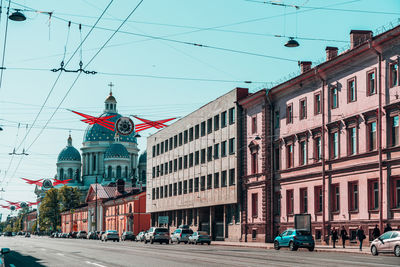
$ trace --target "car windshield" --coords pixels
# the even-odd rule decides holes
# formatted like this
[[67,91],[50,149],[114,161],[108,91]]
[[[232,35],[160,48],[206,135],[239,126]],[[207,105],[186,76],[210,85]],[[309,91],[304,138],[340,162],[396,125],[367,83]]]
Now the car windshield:
[[309,236],[310,234],[310,232],[308,231],[301,230],[297,230],[296,233],[298,236]]
[[130,235],[134,233],[132,232],[125,232],[125,234],[130,234]]
[[168,229],[163,228],[159,228],[155,230],[155,232],[160,233],[164,233],[168,232]]
[[107,233],[117,233],[117,231],[115,230],[108,230]]
[[206,232],[200,231],[202,232],[198,232],[199,235],[208,235],[208,233]]

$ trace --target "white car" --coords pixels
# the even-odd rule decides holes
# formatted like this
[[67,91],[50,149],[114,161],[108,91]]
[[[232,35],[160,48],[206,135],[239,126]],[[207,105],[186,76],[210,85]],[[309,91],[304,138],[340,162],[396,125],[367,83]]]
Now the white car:
[[4,255],[10,252],[10,249],[8,248],[2,248],[0,254],[0,267],[5,267],[5,264]]
[[145,243],[149,242],[152,244],[155,242],[159,242],[160,244],[164,243],[169,244],[170,239],[169,232],[167,228],[163,228],[151,227],[145,235]]

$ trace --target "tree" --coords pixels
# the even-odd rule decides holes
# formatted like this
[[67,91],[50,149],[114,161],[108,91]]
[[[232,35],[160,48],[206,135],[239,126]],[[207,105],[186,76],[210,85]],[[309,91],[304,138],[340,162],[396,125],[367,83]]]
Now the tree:
[[61,211],[64,211],[69,210],[75,208],[80,205],[81,193],[76,187],[63,186],[63,187],[59,189],[59,198],[61,207]]
[[46,193],[45,197],[44,197],[40,206],[40,213],[39,211],[40,217],[40,225],[41,229],[49,230],[53,230],[57,229],[57,226],[61,224],[60,210],[59,195],[58,189],[53,188],[49,190]]

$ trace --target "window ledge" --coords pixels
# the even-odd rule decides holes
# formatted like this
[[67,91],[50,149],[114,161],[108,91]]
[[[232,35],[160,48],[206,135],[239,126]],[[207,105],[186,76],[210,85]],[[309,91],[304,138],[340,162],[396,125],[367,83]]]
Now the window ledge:
[[392,211],[400,211],[400,207],[396,207],[394,208],[389,209]]
[[340,214],[340,211],[331,211],[331,214],[336,215]]
[[379,213],[379,209],[369,209],[368,212],[371,213]]
[[359,213],[359,210],[350,210],[349,213],[351,214],[355,214]]
[[322,211],[320,212],[316,212],[315,215],[322,215]]

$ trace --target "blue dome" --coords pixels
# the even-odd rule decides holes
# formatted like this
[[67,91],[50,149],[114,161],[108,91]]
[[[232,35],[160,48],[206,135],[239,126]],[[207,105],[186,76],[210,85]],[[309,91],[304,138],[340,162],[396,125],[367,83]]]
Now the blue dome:
[[81,161],[81,156],[78,150],[72,146],[67,146],[62,150],[58,156],[58,162],[63,161]]
[[147,159],[147,152],[145,151],[140,155],[139,159],[139,163],[146,163]]
[[[114,141],[115,137],[115,131],[110,130],[98,124],[93,124],[88,127],[85,134],[83,143],[84,142],[93,141]],[[119,141],[122,142],[129,142],[136,143],[137,145],[137,141],[136,137],[134,137],[136,133],[134,131],[129,135],[125,136],[121,135],[119,137]],[[106,112],[108,113],[104,113],[99,117],[104,117],[108,116],[117,115],[107,120],[115,123],[120,117],[122,117],[120,114],[116,113],[112,113]]]
[[107,158],[120,158],[129,159],[129,153],[126,148],[122,144],[118,143],[112,143],[107,149],[104,156],[105,160]]

